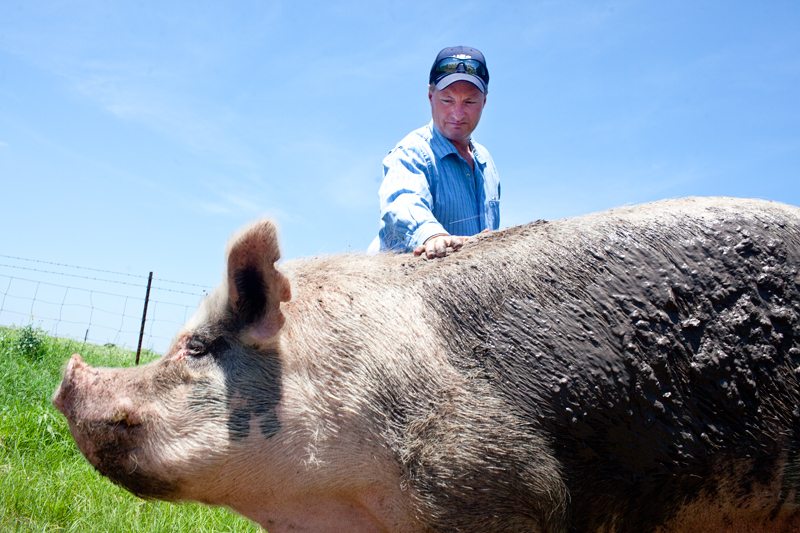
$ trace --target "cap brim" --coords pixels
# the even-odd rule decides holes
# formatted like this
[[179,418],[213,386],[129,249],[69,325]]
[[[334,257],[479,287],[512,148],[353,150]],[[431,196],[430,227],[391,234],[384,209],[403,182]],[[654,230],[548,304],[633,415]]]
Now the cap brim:
[[441,90],[458,81],[468,81],[477,87],[481,92],[486,93],[486,86],[483,81],[478,77],[470,74],[462,73],[453,73],[442,78],[435,86],[437,90]]

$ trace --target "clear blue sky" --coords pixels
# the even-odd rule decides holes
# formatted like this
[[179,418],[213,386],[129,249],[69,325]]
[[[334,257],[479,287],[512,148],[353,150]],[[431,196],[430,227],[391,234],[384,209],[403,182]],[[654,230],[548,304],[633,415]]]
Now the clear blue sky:
[[157,276],[214,286],[222,277],[224,246],[232,231],[263,215],[278,221],[284,259],[366,249],[377,228],[377,192],[383,155],[406,133],[430,120],[426,89],[429,66],[440,47],[468,44],[484,51],[491,75],[489,99],[475,138],[491,150],[502,178],[501,225],[571,216],[621,205],[689,195],[723,195],[766,198],[800,205],[800,1],[687,1],[436,1],[33,2],[5,0],[0,8],[0,157],[2,254]]

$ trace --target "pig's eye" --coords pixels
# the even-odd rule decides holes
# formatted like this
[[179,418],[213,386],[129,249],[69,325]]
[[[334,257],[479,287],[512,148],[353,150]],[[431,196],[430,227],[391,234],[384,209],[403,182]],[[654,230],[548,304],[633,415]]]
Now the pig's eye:
[[217,356],[226,352],[230,349],[230,345],[224,337],[220,337],[212,339],[197,336],[189,338],[184,345],[184,348],[189,355],[197,358],[209,355]]
[[208,344],[202,340],[194,337],[189,339],[185,345],[185,349],[191,356],[196,357],[201,357],[208,354]]

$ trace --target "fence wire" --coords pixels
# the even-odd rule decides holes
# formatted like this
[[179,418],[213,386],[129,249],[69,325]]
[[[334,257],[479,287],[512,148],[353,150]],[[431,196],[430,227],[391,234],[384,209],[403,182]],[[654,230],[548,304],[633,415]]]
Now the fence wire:
[[[33,325],[56,337],[65,337],[95,344],[112,344],[133,350],[137,347],[148,278],[147,273],[141,275],[0,254],[0,325],[15,326]],[[148,307],[142,347],[158,353],[163,353],[180,327],[185,323],[209,291],[209,287],[185,282],[160,279],[154,274]]]

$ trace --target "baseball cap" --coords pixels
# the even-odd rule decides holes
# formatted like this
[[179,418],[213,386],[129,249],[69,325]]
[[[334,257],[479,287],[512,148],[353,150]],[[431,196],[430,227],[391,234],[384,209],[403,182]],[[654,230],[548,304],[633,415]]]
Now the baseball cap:
[[429,83],[435,85],[437,90],[441,90],[457,81],[469,81],[477,87],[484,93],[488,91],[489,74],[483,54],[475,48],[463,46],[443,48],[436,57],[430,72]]

